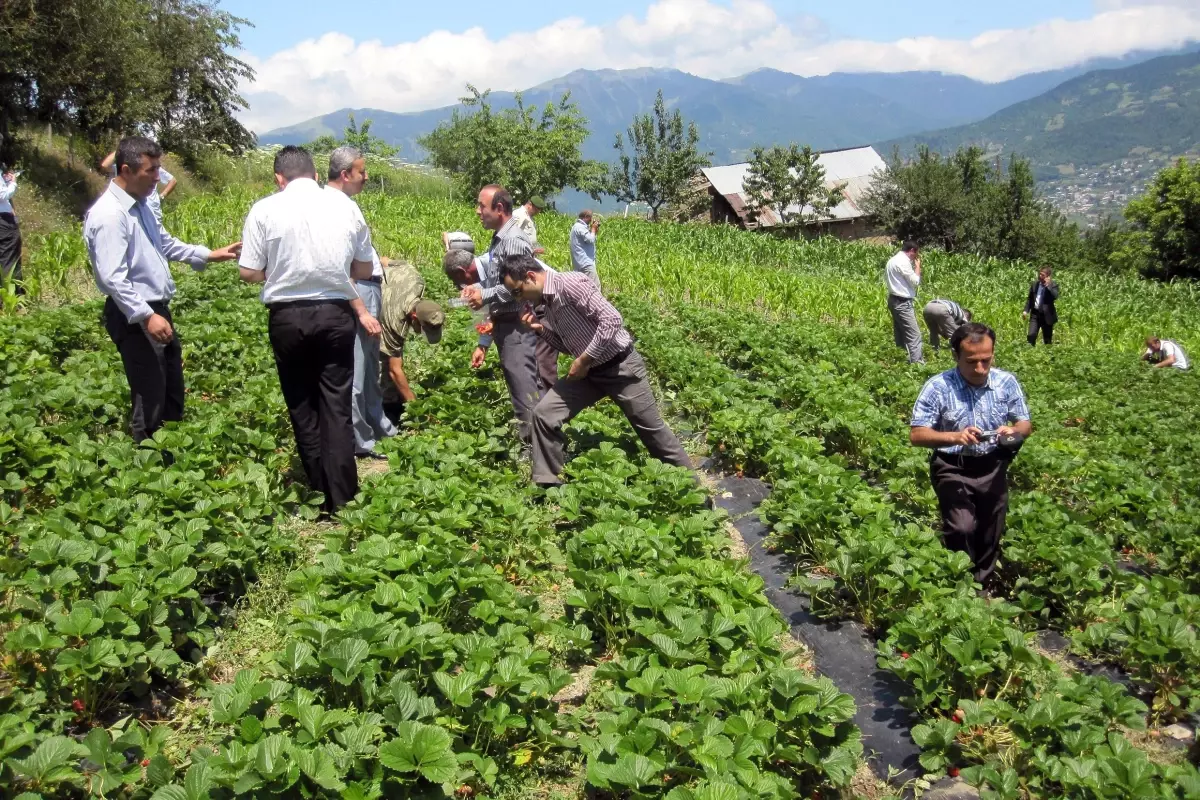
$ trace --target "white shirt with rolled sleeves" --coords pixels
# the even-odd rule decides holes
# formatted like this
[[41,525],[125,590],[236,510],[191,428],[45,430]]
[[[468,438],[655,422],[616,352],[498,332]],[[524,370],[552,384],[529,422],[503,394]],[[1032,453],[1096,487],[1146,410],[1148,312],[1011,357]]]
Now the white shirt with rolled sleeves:
[[339,191],[340,198],[324,190],[310,177],[291,180],[283,190],[256,202],[246,218],[242,238],[243,245],[239,265],[245,269],[266,272],[261,302],[268,304],[318,300],[353,300],[359,297],[351,276],[352,261],[372,261],[373,249],[367,227],[356,204]]
[[[326,185],[324,191],[333,193],[338,196],[352,207],[352,211],[356,216],[358,220],[367,230],[367,235],[370,239],[370,232],[360,207],[353,199],[340,190],[332,186]],[[373,239],[372,242],[372,278],[382,278],[384,273],[382,263],[373,245]]]
[[[1174,355],[1175,361],[1171,366],[1176,369],[1185,370],[1189,369],[1190,363],[1182,347],[1175,342],[1168,340],[1160,340],[1160,346],[1164,360]],[[1151,351],[1147,348],[1146,355],[1150,355]]]
[[889,294],[908,299],[915,299],[920,279],[913,267],[912,261],[906,253],[900,251],[887,262],[886,271],[886,282]]
[[17,182],[15,178],[11,181],[7,181],[0,177],[0,213],[15,214],[11,200],[17,189]]
[[[147,206],[150,208],[157,218],[161,220],[162,215],[161,206],[162,199],[156,185],[155,189],[146,200]],[[164,186],[174,180],[174,176],[164,168],[160,166],[158,184]]]
[[207,266],[210,251],[207,247],[182,243],[168,233],[144,201],[137,201],[113,182],[88,210],[83,227],[83,235],[99,291],[111,298],[130,323],[138,323],[153,315],[149,302],[172,300],[176,288],[169,267],[169,261],[186,262],[199,272]]

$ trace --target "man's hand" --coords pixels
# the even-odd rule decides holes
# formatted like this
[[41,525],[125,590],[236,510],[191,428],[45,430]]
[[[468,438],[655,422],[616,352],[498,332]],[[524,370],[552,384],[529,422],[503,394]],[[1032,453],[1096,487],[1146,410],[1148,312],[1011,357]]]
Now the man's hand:
[[482,367],[486,359],[486,350],[481,347],[476,347],[472,354],[470,363],[471,369],[478,369]]
[[1028,318],[1029,314],[1029,312],[1027,311],[1023,311],[1022,313],[1022,317],[1024,318]]
[[588,375],[592,363],[590,358],[585,355],[581,355],[573,360],[566,375],[565,380],[579,380],[584,378]]
[[534,312],[527,309],[521,315],[520,320],[523,327],[536,333],[541,333],[544,329],[544,325],[539,322]]
[[239,241],[218,249],[211,251],[208,260],[210,262],[223,262],[236,260],[240,255],[242,248],[242,243]]
[[391,262],[390,258],[385,256],[379,256],[380,265],[386,268],[390,266]]
[[368,336],[373,337],[378,337],[381,333],[381,326],[375,317],[370,314],[364,312],[357,317],[359,323]]
[[590,227],[592,233],[597,233],[601,222],[597,221],[593,221]]
[[955,445],[967,446],[979,444],[980,441],[979,436],[983,431],[975,426],[970,426],[964,430],[959,432],[955,435],[954,442]]
[[467,301],[468,306],[473,310],[479,310],[483,305],[482,291],[478,285],[464,287],[460,293],[460,297]]
[[1016,428],[1010,425],[1005,425],[997,428],[997,436],[1004,436],[1011,435],[1019,433]]
[[545,254],[545,249],[541,247],[535,247],[532,251],[533,255],[538,256]]
[[146,320],[145,329],[150,338],[161,344],[169,344],[174,337],[173,329],[169,321],[161,315],[154,313]]

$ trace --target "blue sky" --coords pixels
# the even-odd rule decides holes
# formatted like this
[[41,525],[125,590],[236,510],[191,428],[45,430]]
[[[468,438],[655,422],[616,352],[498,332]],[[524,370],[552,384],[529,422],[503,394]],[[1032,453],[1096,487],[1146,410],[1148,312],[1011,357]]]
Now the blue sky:
[[[498,38],[573,14],[595,24],[608,24],[627,14],[642,14],[650,4],[646,0],[564,3],[559,0],[525,0],[517,4],[463,0],[446,4],[405,1],[363,0],[353,4],[349,13],[330,13],[331,4],[312,0],[221,0],[220,7],[251,21],[256,26],[243,32],[244,45],[260,58],[330,31],[339,31],[361,39],[376,38],[388,44],[420,38],[436,30],[460,31],[479,25]],[[1005,0],[999,3],[976,0],[853,0],[815,3],[796,0],[778,0],[771,4],[783,18],[817,17],[828,26],[828,35],[835,38],[859,38],[880,41],[919,36],[969,38],[994,28],[1023,28],[1054,17],[1076,20],[1090,18],[1094,10],[1092,0]]]
[[414,111],[455,103],[468,83],[497,90],[522,90],[578,69],[674,68],[707,78],[728,78],[766,67],[808,76],[840,72],[938,70],[994,83],[1032,72],[1072,66],[1093,58],[1120,56],[1134,50],[1165,50],[1200,40],[1200,0],[846,0],[820,3],[802,0],[614,0],[568,3],[533,0],[517,2],[391,2],[364,0],[343,6],[306,0],[220,0],[223,8],[254,23],[243,31],[244,56],[258,75],[240,88],[251,106],[241,119],[258,133],[348,107]]

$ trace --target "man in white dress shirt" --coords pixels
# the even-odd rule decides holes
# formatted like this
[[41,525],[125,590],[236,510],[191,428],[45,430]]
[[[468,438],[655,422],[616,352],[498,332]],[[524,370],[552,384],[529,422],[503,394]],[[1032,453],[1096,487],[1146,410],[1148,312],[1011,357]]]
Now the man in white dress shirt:
[[269,333],[282,390],[289,412],[301,460],[312,489],[324,493],[324,510],[332,513],[352,500],[358,489],[351,410],[355,338],[360,324],[370,336],[378,336],[381,328],[359,297],[354,281],[371,276],[373,250],[365,223],[346,198],[320,188],[311,156],[303,147],[287,146],[277,152],[274,163],[275,180],[280,191],[255,203],[245,221],[239,271],[244,281],[264,284],[262,299],[269,310]]
[[888,290],[888,307],[892,317],[895,345],[907,350],[909,363],[924,363],[922,337],[915,313],[915,301],[921,277],[921,264],[918,245],[911,241],[906,241],[899,252],[888,261],[886,268],[886,283]]
[[170,260],[187,262],[196,270],[203,270],[208,263],[235,260],[240,248],[239,242],[212,252],[204,246],[181,243],[168,233],[150,209],[147,199],[159,181],[159,161],[163,152],[156,142],[144,137],[128,137],[120,141],[114,159],[117,172],[107,189],[89,209],[84,221],[83,235],[99,290],[107,297],[103,314],[104,325],[121,356],[131,393],[131,423],[133,439],[139,442],[153,435],[165,422],[182,420],[185,396],[181,349],[169,306],[176,289],[169,267]]
[[[382,392],[380,388],[380,338],[369,335],[361,326],[357,334],[354,354],[353,397],[352,414],[356,456],[386,459],[385,455],[375,452],[376,440],[397,435],[397,429],[384,414]],[[368,177],[364,158],[360,151],[350,146],[343,146],[331,151],[326,191],[342,196],[358,217],[362,218],[361,210],[352,198],[361,192]],[[383,266],[377,252],[373,249],[371,277],[356,282],[357,291],[367,310],[374,318],[379,318],[382,301]]]

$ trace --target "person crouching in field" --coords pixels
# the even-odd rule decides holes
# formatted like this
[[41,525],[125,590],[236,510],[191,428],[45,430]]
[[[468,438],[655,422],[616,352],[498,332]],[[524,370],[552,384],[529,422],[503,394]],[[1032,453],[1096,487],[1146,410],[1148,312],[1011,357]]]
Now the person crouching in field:
[[955,368],[928,379],[916,401],[911,420],[910,441],[914,446],[934,448],[930,463],[931,478],[940,506],[944,543],[949,549],[966,553],[972,560],[975,580],[985,585],[993,573],[998,557],[1008,504],[1007,467],[1020,443],[1032,433],[1029,410],[1021,386],[1012,374],[992,367],[996,339],[994,331],[984,324],[972,322],[958,328],[949,342],[957,361]]
[[672,465],[692,468],[691,461],[680,442],[663,419],[650,386],[645,365],[617,309],[603,297],[591,277],[582,273],[561,273],[548,271],[532,256],[513,256],[500,262],[500,275],[513,298],[530,306],[545,303],[546,313],[540,321],[529,307],[522,312],[522,324],[555,349],[575,357],[566,376],[555,384],[541,399],[533,411],[532,480],[542,488],[560,484],[565,460],[565,438],[562,427],[579,413],[608,395],[617,403],[652,456]]
[[1142,360],[1148,361],[1156,368],[1166,368],[1171,367],[1181,370],[1189,370],[1190,363],[1182,347],[1174,341],[1161,339],[1155,336],[1146,338],[1146,350],[1142,356]]
[[950,340],[959,327],[971,321],[972,313],[953,301],[942,299],[936,299],[926,304],[923,309],[923,317],[929,332],[930,342],[935,353],[940,352],[941,337]]

